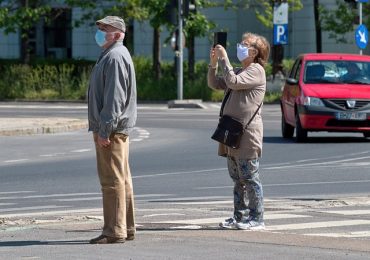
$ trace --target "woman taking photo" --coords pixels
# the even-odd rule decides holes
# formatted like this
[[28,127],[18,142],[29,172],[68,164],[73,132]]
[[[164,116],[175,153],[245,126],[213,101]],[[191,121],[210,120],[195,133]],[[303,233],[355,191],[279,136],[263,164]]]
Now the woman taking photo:
[[[245,126],[249,123],[241,138],[239,148],[231,148],[223,144],[219,143],[218,155],[228,158],[227,159],[228,172],[234,183],[234,213],[232,217],[220,223],[220,227],[225,228],[235,228],[245,230],[260,230],[265,228],[263,216],[264,211],[263,204],[263,191],[261,182],[259,178],[259,160],[262,154],[263,126],[261,115],[262,105],[266,89],[266,77],[264,67],[268,60],[270,50],[270,46],[267,40],[263,37],[259,35],[251,33],[245,33],[242,37],[242,41],[237,44],[237,56],[241,64],[241,68],[233,68],[228,58],[226,50],[220,45],[216,45],[210,52],[210,63],[208,73],[208,86],[213,89],[224,90],[225,94],[222,107],[222,114],[229,116],[240,122]],[[222,76],[217,76],[217,69],[219,65]],[[246,202],[248,197],[248,205]]]

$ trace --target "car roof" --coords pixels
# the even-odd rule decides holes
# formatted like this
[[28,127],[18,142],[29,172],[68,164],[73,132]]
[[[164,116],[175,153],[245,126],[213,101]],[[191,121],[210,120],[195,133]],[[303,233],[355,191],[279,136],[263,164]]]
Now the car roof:
[[304,60],[342,60],[361,61],[369,61],[370,63],[370,56],[366,55],[355,54],[339,53],[306,53],[304,54],[300,54],[299,57],[300,58]]

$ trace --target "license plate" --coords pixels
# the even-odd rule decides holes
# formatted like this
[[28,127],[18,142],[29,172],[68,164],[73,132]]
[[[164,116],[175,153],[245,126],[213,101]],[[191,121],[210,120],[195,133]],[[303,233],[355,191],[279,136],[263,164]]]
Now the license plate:
[[366,113],[352,112],[337,112],[336,115],[336,119],[341,120],[366,120]]

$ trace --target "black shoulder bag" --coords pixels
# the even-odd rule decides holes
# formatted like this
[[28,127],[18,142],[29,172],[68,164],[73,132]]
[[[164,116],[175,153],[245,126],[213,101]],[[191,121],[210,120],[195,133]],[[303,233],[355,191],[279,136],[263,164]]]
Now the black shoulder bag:
[[239,148],[241,138],[246,128],[247,128],[258,112],[262,104],[262,101],[261,103],[245,127],[244,127],[242,123],[235,119],[227,115],[223,115],[223,111],[225,104],[231,93],[230,89],[226,94],[223,100],[220,111],[220,117],[218,125],[215,131],[211,137],[212,139],[225,145],[231,148],[235,149]]

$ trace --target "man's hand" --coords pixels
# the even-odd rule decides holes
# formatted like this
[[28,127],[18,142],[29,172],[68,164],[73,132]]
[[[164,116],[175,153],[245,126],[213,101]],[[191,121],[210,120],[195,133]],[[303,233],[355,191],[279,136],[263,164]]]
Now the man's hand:
[[109,138],[106,139],[99,136],[98,137],[97,142],[100,147],[105,148],[109,146],[110,145],[110,141]]

